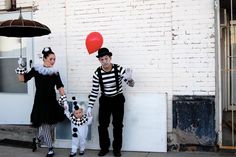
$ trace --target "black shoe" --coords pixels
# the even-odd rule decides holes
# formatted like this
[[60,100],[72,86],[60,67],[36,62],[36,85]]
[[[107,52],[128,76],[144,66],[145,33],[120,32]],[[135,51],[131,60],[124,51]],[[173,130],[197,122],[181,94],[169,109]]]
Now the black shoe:
[[72,153],[72,151],[69,156],[69,157],[73,157],[76,156],[76,153]]
[[84,155],[84,151],[80,151],[79,154],[80,155]]
[[113,151],[113,155],[116,157],[120,157],[121,156],[121,152],[119,151]]
[[47,157],[53,157],[55,153],[54,152],[52,149],[50,150],[49,151],[46,156]]
[[99,151],[98,156],[104,156],[110,151],[108,150],[100,150],[100,153]]
[[37,149],[37,144],[39,148],[40,146],[41,148],[41,140],[40,139],[35,137],[34,139],[33,137],[32,144],[32,150],[34,153]]
[[36,138],[33,138],[32,146],[32,150],[34,153],[37,149],[37,147]]

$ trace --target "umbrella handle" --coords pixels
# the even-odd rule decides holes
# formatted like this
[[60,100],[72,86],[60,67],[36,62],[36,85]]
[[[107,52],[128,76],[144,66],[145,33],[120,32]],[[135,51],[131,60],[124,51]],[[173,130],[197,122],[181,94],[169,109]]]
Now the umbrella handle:
[[31,59],[29,62],[30,69],[32,66],[33,61]]
[[22,58],[22,38],[20,38],[20,58]]

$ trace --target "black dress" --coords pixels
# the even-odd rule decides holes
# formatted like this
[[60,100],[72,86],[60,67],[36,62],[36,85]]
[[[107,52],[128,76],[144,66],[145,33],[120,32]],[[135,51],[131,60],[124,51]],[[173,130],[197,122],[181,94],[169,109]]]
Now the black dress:
[[64,112],[64,107],[60,106],[57,100],[56,95],[55,87],[58,89],[64,86],[62,82],[58,71],[54,68],[48,68],[41,66],[43,65],[39,65],[34,67],[29,71],[29,72],[24,75],[25,81],[26,82],[32,78],[33,77],[35,78],[35,82],[36,90],[33,107],[31,114],[31,122],[33,127],[38,127],[42,124],[55,124],[58,122],[63,121],[65,117]]

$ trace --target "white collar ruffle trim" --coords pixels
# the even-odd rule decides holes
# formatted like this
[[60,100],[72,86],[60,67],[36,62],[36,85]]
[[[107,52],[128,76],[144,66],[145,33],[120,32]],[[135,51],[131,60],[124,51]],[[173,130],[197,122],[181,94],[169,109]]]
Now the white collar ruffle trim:
[[58,73],[58,69],[54,67],[45,67],[42,65],[35,65],[34,68],[36,71],[43,75],[48,75],[57,74]]

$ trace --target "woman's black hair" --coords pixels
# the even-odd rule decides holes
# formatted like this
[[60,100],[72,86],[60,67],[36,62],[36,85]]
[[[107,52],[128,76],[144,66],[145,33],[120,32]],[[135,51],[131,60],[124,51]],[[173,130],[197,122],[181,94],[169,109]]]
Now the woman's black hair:
[[43,54],[43,58],[47,59],[46,58],[51,54],[55,54],[54,53],[51,49],[50,47],[45,47],[44,49],[43,47],[42,54]]

